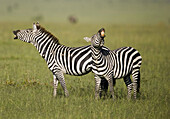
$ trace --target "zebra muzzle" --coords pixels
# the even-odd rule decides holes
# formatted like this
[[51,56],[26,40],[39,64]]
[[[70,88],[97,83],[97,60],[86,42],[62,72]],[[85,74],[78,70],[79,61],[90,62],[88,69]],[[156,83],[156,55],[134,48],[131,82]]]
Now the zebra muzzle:
[[17,31],[13,31],[14,37],[14,39],[18,39],[17,33],[21,30],[15,30]]
[[101,33],[101,36],[104,37],[105,36],[104,31],[104,29]]

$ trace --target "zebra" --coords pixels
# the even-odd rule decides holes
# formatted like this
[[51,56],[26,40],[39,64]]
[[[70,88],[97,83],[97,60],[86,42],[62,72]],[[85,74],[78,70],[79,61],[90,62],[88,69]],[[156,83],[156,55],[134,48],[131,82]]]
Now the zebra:
[[[85,37],[84,38],[87,42],[91,42],[91,47],[93,63],[92,66],[92,72],[95,73],[96,79],[95,77],[96,83],[96,89],[95,94],[96,98],[98,98],[100,82],[101,82],[101,78],[105,78],[108,82],[111,94],[114,100],[114,93],[113,86],[114,86],[116,82],[115,80],[118,79],[123,78],[125,83],[127,87],[128,93],[127,98],[130,99],[131,97],[131,93],[132,87],[133,85],[134,93],[134,97],[136,100],[136,96],[138,92],[139,94],[140,82],[140,69],[142,61],[142,58],[138,51],[131,47],[122,47],[112,51],[107,48],[108,49],[103,48],[104,42],[105,33],[105,29],[103,28],[102,28],[96,33],[98,34],[94,34],[91,38]],[[132,75],[133,79],[133,84],[130,78],[130,75]]]
[[[66,74],[78,76],[84,75],[90,72],[91,72],[92,68],[91,66],[92,62],[90,46],[91,45],[79,47],[68,47],[60,44],[58,39],[48,31],[44,28],[37,22],[37,24],[33,23],[33,28],[22,30],[17,30],[13,31],[14,37],[14,39],[20,39],[20,40],[25,42],[30,43],[35,46],[39,53],[46,62],[48,66],[48,67],[53,74],[53,88],[54,88],[53,92],[53,96],[56,97],[57,95],[57,91],[58,83],[59,81],[64,91],[65,96],[68,97],[69,95],[68,91],[66,87],[64,76],[64,72]],[[105,85],[104,83],[102,87],[106,87],[107,90],[107,85]]]

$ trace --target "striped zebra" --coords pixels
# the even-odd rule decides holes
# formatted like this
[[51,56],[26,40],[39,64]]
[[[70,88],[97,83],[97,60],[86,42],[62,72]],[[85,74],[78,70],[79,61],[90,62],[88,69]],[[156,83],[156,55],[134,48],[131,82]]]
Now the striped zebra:
[[[102,27],[99,31],[90,38],[86,37],[84,38],[88,43],[90,40],[91,44],[92,55],[93,63],[92,70],[96,75],[96,79],[95,77],[96,83],[96,89],[95,94],[96,98],[98,98],[100,82],[101,82],[101,78],[105,78],[108,82],[111,94],[114,100],[114,93],[113,86],[116,82],[115,79],[123,78],[125,83],[127,87],[128,93],[128,98],[131,98],[131,93],[132,87],[133,85],[134,93],[134,97],[136,100],[136,93],[139,92],[140,84],[140,69],[142,61],[142,58],[138,51],[131,47],[124,47],[111,51],[107,48],[108,49],[103,48],[104,43],[105,31]],[[130,78],[130,75],[132,75],[133,79],[133,84]]]
[[92,61],[91,54],[90,45],[86,46],[71,48],[73,47],[68,47],[60,44],[58,39],[49,32],[42,27],[41,27],[39,23],[33,23],[33,28],[24,30],[19,30],[13,31],[15,38],[13,39],[19,39],[25,42],[33,44],[35,46],[39,53],[45,60],[48,66],[48,67],[53,74],[53,80],[54,88],[53,95],[55,96],[57,95],[57,91],[58,81],[60,82],[62,87],[64,91],[65,96],[69,96],[68,90],[67,90],[64,77],[64,73],[71,75],[79,76],[84,75],[90,72],[92,68],[91,67]]

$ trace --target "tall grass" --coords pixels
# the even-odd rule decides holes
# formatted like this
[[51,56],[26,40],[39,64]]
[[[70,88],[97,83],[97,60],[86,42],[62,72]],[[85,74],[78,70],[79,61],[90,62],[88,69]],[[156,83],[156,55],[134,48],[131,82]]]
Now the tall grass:
[[105,45],[111,49],[115,49],[124,46],[131,46],[137,49],[141,53],[143,60],[141,70],[141,96],[136,100],[132,100],[128,101],[126,98],[127,92],[126,87],[122,79],[118,80],[115,89],[116,98],[114,102],[108,96],[106,99],[94,100],[94,75],[91,73],[80,77],[65,75],[66,84],[70,95],[68,98],[64,97],[64,93],[60,85],[58,88],[58,95],[55,99],[52,95],[53,88],[52,85],[52,73],[49,71],[45,62],[39,55],[36,49],[30,44],[25,43],[18,40],[13,40],[12,30],[21,29],[25,29],[31,27],[31,23],[11,23],[7,22],[5,23],[0,23],[0,91],[0,119],[11,118],[35,118],[33,119],[42,118],[56,118],[69,119],[73,118],[77,119],[84,118],[94,118],[101,119],[105,118],[110,119],[116,118],[121,119],[144,118],[151,118],[164,119],[169,117],[169,102],[170,95],[169,91],[170,77],[169,73],[170,69],[170,47],[169,49],[170,41],[169,42],[170,34],[170,27],[157,25],[152,26],[140,25],[110,25],[104,24],[103,26],[94,24],[79,24],[73,25],[67,24],[63,24],[41,23],[45,28],[53,33],[59,39],[61,44],[73,47],[88,45],[83,39],[84,36],[90,36],[98,31],[102,27],[106,28],[106,34]]

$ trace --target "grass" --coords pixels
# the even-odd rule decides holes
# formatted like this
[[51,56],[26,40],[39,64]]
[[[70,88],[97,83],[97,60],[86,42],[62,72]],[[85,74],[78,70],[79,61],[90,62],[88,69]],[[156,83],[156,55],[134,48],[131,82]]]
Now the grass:
[[49,118],[75,119],[86,118],[94,118],[101,119],[105,118],[109,119],[116,118],[120,119],[145,118],[149,119],[153,118],[160,119],[168,119],[169,115],[170,99],[169,87],[170,81],[169,82],[170,77],[169,73],[170,69],[170,47],[169,49],[170,43],[169,39],[170,37],[170,27],[165,25],[125,25],[103,24],[102,26],[97,24],[78,24],[74,25],[68,24],[55,24],[46,22],[41,24],[48,30],[52,32],[60,41],[60,43],[70,46],[75,47],[86,45],[89,45],[83,39],[84,36],[90,36],[96,32],[103,26],[106,30],[106,36],[105,45],[111,49],[115,49],[124,46],[131,46],[137,49],[141,53],[143,60],[141,70],[141,96],[136,100],[132,100],[128,101],[126,98],[126,87],[122,79],[117,81],[115,89],[116,100],[114,102],[109,97],[105,99],[97,100],[94,99],[94,77],[92,73],[80,77],[65,75],[66,84],[70,95],[67,99],[64,96],[64,92],[59,84],[57,99],[52,96],[53,89],[52,84],[53,79],[52,74],[48,69],[46,63],[39,55],[36,49],[30,44],[25,43],[18,40],[13,40],[13,36],[12,31],[18,29],[25,29],[31,27],[31,23],[5,22],[0,22],[0,78],[0,119],[11,118],[16,119],[30,118],[34,119]]

